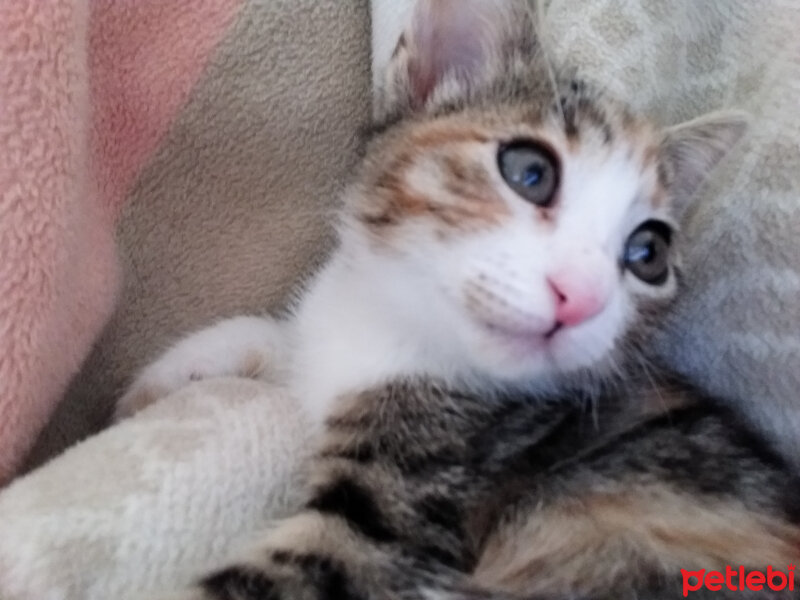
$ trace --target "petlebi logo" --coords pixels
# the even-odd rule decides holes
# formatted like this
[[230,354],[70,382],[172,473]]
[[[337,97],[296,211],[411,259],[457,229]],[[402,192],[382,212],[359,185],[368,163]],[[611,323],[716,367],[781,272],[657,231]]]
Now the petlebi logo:
[[706,589],[710,591],[761,591],[766,589],[774,591],[795,590],[795,565],[789,565],[785,571],[768,566],[766,571],[746,571],[744,565],[737,568],[727,566],[725,572],[701,570],[693,571],[681,569],[683,581],[683,596],[687,597],[690,593]]

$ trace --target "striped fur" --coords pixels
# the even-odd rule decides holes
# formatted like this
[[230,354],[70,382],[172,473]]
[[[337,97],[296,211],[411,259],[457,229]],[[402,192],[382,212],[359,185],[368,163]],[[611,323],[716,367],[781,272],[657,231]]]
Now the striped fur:
[[353,397],[329,422],[329,431],[316,460],[312,493],[304,511],[278,526],[249,561],[208,577],[195,597],[221,600],[467,598],[676,598],[680,592],[679,569],[722,568],[728,564],[762,568],[800,560],[800,524],[795,480],[786,465],[727,412],[688,389],[663,387],[659,391],[670,408],[640,410],[641,395],[636,389],[610,391],[592,409],[579,394],[547,402],[518,396],[474,397],[430,382],[399,382]]

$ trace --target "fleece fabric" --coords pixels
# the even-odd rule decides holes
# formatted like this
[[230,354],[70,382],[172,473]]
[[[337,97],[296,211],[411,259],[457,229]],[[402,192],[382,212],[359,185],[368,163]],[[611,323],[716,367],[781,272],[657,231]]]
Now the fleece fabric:
[[[169,112],[158,141],[127,190],[116,224],[117,250],[123,276],[116,309],[27,460],[26,471],[108,424],[113,404],[137,368],[152,360],[169,342],[220,317],[282,308],[298,282],[323,259],[330,244],[330,213],[357,157],[359,132],[370,120],[370,74],[369,10],[367,0],[248,0],[229,7],[230,0],[197,3],[192,0],[148,0],[145,4],[107,0],[122,22],[137,25],[118,34],[135,37],[107,60],[125,67],[111,71],[120,123],[152,122],[162,112]],[[188,66],[166,48],[193,45],[214,49],[195,84],[189,89]],[[190,92],[179,110],[165,111],[162,96],[146,92],[171,86],[174,79]],[[126,139],[120,139],[104,148],[103,155],[125,154]],[[52,357],[49,347],[42,350],[41,362],[47,363]],[[23,437],[27,443],[35,428],[30,427]],[[80,306],[93,315],[93,303]],[[90,350],[84,343],[81,358]],[[186,47],[186,57],[197,57]],[[210,32],[206,20],[216,24]]]
[[115,224],[134,182],[203,71],[209,55],[236,14],[240,0],[211,0],[203,3],[144,0],[132,3],[109,0],[57,0],[49,3],[27,0],[0,4],[0,264],[0,483],[9,478],[33,443],[112,311],[121,280],[115,242]]

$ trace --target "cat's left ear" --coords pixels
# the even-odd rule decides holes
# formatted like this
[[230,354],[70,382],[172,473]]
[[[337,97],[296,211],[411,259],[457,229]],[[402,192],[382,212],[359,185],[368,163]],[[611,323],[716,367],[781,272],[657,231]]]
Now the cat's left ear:
[[504,51],[511,47],[524,47],[524,42],[535,43],[535,30],[533,4],[530,0],[417,0],[411,21],[400,39],[387,68],[384,87],[377,111],[380,115],[401,114],[421,109],[443,85],[453,86],[457,92],[466,93],[486,79],[502,60]]
[[742,138],[748,130],[750,119],[749,114],[739,111],[720,111],[703,116],[667,129],[664,133],[660,151],[660,165],[662,177],[670,195],[678,217],[686,211],[701,186],[718,164]]

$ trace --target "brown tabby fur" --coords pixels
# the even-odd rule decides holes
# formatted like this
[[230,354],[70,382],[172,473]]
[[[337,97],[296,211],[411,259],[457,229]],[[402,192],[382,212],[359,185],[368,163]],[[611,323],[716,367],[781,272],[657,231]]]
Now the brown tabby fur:
[[[206,579],[196,598],[256,600],[276,599],[537,598],[678,598],[681,593],[680,570],[744,565],[751,569],[784,568],[800,559],[797,483],[786,466],[730,413],[678,383],[659,387],[660,399],[635,387],[615,387],[589,403],[581,393],[547,400],[517,396],[475,397],[426,381],[400,382],[344,400],[341,410],[332,417],[314,468],[313,489],[305,511],[279,525],[251,559]],[[749,597],[742,592],[721,592],[707,597]]]

